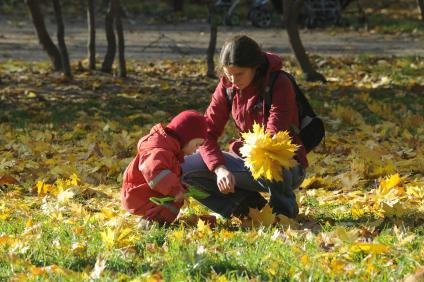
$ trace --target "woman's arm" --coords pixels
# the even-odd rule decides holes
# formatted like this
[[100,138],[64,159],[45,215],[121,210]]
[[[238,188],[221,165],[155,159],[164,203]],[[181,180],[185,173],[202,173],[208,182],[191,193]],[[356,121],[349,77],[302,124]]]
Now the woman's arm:
[[291,82],[287,76],[280,74],[277,78],[273,87],[272,102],[266,127],[267,132],[273,134],[284,130],[288,131],[293,140],[293,142],[301,146],[297,152],[297,160],[305,167],[309,166],[306,156],[306,151],[301,140],[293,128],[299,129],[298,110],[296,100],[296,94]]
[[[267,131],[273,134],[283,130],[291,131],[291,127],[299,127],[298,114],[295,91],[289,79],[285,75],[280,74],[277,78],[274,84],[272,96],[272,102],[268,117],[267,126]],[[291,133],[292,137],[294,137]]]
[[208,136],[204,144],[199,151],[208,169],[216,174],[217,178],[217,185],[220,191],[225,194],[234,192],[235,182],[235,177],[226,167],[224,157],[218,143],[218,139],[223,133],[225,126],[228,121],[230,113],[226,96],[226,89],[222,78],[212,97],[210,104],[205,113],[208,125]]
[[205,113],[205,116],[207,121],[208,127],[207,131],[208,135],[203,146],[200,147],[200,153],[205,163],[210,171],[214,171],[217,167],[221,165],[225,165],[224,157],[218,143],[218,139],[222,134],[224,130],[226,124],[229,118],[229,113],[226,96],[224,84],[222,78],[221,80],[212,96],[211,101]]

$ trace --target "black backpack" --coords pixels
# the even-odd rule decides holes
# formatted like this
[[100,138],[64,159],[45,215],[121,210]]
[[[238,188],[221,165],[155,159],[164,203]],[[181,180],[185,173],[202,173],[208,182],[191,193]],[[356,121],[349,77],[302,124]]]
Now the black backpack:
[[[273,87],[276,79],[280,74],[286,75],[293,85],[296,95],[296,102],[298,110],[298,115],[300,128],[294,128],[295,133],[299,136],[307,152],[309,152],[319,144],[325,135],[325,130],[323,121],[316,115],[306,97],[301,90],[293,76],[282,70],[273,72],[270,75],[269,85],[266,89],[265,96],[255,107],[261,107],[262,101],[265,100],[265,114],[269,114],[272,102]],[[231,111],[234,94],[231,88],[226,88],[226,97],[229,111]]]

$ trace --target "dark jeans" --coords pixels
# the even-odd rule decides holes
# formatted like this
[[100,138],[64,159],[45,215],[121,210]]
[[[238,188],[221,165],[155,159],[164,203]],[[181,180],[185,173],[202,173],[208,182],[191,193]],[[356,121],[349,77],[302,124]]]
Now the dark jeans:
[[244,160],[235,154],[224,152],[223,151],[227,168],[232,172],[236,179],[235,192],[227,194],[222,194],[217,187],[216,179],[216,175],[208,169],[199,153],[194,154],[186,157],[182,167],[183,173],[182,178],[184,182],[197,187],[202,188],[211,195],[205,199],[198,200],[204,205],[225,217],[229,217],[243,205],[256,208],[262,208],[263,204],[260,203],[264,200],[258,192],[266,192],[270,193],[270,204],[273,208],[274,213],[283,214],[289,217],[295,217],[298,213],[298,208],[293,190],[297,188],[303,181],[305,176],[305,169],[300,165],[290,169],[285,169],[283,172],[284,182],[273,182],[262,179],[254,180],[248,168],[244,167]]

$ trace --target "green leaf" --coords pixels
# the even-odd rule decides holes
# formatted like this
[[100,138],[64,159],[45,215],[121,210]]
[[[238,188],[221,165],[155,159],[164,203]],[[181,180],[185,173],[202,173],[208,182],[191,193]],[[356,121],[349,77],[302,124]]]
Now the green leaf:
[[210,196],[210,194],[199,188],[197,188],[193,186],[189,186],[188,188],[188,192],[184,195],[189,196],[190,196],[196,199],[201,200],[199,199],[204,199]]
[[168,197],[150,197],[149,200],[154,203],[158,205],[163,205],[169,202],[173,202],[175,198],[175,197],[170,196]]

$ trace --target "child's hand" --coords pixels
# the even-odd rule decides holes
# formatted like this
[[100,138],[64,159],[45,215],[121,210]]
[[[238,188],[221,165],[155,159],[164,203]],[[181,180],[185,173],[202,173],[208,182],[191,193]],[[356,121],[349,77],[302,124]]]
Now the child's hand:
[[175,197],[175,198],[174,202],[179,203],[183,201],[184,199],[184,192],[182,191],[178,193]]

